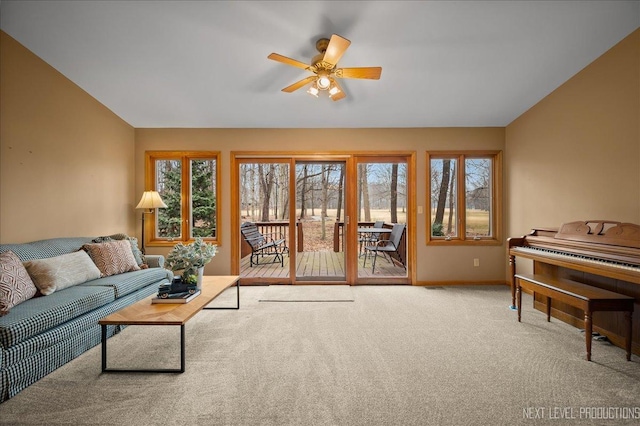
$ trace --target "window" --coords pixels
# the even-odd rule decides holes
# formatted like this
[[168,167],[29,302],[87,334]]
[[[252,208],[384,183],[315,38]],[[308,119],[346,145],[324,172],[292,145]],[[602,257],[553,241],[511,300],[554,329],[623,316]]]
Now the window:
[[501,225],[500,221],[501,203],[501,152],[497,151],[472,152],[427,152],[427,159],[430,181],[428,186],[429,218],[427,244],[500,244]]
[[218,227],[219,219],[219,152],[175,152],[155,151],[146,153],[146,187],[158,191],[167,208],[158,209],[151,224],[152,230],[149,243],[153,245],[173,245],[178,241],[186,242],[198,237],[218,243],[220,239]]

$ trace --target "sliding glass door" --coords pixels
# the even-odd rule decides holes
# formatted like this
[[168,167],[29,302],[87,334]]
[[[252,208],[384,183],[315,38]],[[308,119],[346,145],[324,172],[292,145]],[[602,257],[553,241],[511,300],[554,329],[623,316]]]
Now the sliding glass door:
[[403,284],[411,282],[412,258],[410,247],[413,219],[411,201],[414,190],[411,180],[415,154],[396,155],[382,154],[329,154],[321,156],[294,154],[269,155],[233,153],[232,160],[234,173],[232,187],[233,214],[232,223],[233,248],[232,271],[241,275],[241,284],[307,284],[311,283],[334,284]]
[[408,251],[407,239],[408,231],[408,188],[407,184],[408,164],[406,157],[366,157],[357,157],[357,193],[356,199],[358,251],[358,281],[376,280],[384,282],[407,279],[408,274],[407,270]]
[[239,183],[238,212],[240,235],[240,274],[245,283],[257,282],[290,283],[290,258],[293,235],[290,218],[289,199],[290,164],[288,160],[255,159],[243,161],[238,164],[238,179]]
[[301,160],[295,162],[296,178],[296,247],[297,251],[296,268],[296,281],[346,281],[345,256],[345,250],[335,244],[339,230],[337,225],[344,216],[345,205],[344,190],[346,165],[344,161],[307,161]]

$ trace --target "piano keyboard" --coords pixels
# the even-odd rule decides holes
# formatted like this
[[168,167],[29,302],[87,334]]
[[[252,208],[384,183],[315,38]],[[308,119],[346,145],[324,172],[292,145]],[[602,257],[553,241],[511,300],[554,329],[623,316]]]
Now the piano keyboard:
[[574,254],[567,252],[561,252],[535,247],[524,247],[521,246],[510,249],[516,252],[528,253],[536,255],[541,255],[545,257],[571,261],[576,261],[617,268],[640,273],[640,265],[616,262],[603,259],[594,258],[582,255]]

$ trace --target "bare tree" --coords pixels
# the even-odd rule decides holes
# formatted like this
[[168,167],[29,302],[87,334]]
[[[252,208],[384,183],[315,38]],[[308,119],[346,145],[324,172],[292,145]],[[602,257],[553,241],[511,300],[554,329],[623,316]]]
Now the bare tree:
[[406,164],[402,163],[382,163],[372,165],[369,171],[369,193],[373,209],[388,209],[390,213],[390,220],[396,224],[398,221],[398,215],[400,208],[405,212],[406,204]]
[[[281,207],[281,212],[280,219],[283,220],[289,217],[288,211],[289,201],[289,169],[288,165],[284,164],[280,164],[278,168],[278,181],[279,199],[279,203]],[[277,215],[275,219],[278,219]]]
[[455,161],[452,166],[450,183],[449,190],[449,211],[447,229],[447,235],[450,235],[452,231],[453,218],[454,206],[455,192],[454,194],[455,186],[455,182],[456,170]]
[[260,193],[262,200],[262,208],[261,221],[266,222],[270,221],[270,201],[272,189],[274,184],[275,172],[275,166],[272,162],[266,165],[259,163],[258,168],[259,181],[261,190]]
[[491,169],[491,161],[483,158],[481,159],[466,159],[465,176],[465,186],[466,192],[465,197],[467,208],[488,211],[490,207]]
[[446,203],[450,177],[451,159],[442,159],[442,178],[440,182],[435,218],[433,223],[434,227],[438,225],[442,226],[443,222],[444,214]]
[[344,165],[340,165],[340,172],[338,182],[338,191],[337,198],[338,196],[337,206],[336,221],[340,223],[342,207],[342,203],[344,179]]
[[[313,207],[314,205],[314,192],[316,189],[317,177],[322,174],[322,170],[316,171],[313,164],[303,164],[299,165],[301,172],[298,172],[297,178],[297,187],[299,192],[300,206],[300,214],[299,218],[302,219],[306,217],[307,213],[307,205],[310,199]],[[312,215],[314,214],[312,209]]]
[[359,221],[361,218],[361,211],[364,210],[364,221],[371,221],[370,203],[369,194],[368,171],[368,164],[358,164],[359,174],[359,196],[358,215]]
[[257,205],[256,194],[256,187],[255,174],[256,164],[241,164],[241,189],[242,187],[241,201],[247,216],[254,220],[255,216],[255,206]]
[[328,197],[329,175],[332,170],[332,165],[322,165],[321,184],[321,189],[322,193],[321,200],[321,240],[325,241],[326,237],[326,223],[327,211]]
[[305,163],[302,168],[303,172],[303,176],[301,180],[300,195],[300,199],[301,205],[299,218],[301,219],[305,218],[306,214],[306,199],[307,187],[308,171],[308,167]]
[[393,162],[391,169],[391,180],[390,191],[391,195],[390,199],[391,221],[393,223],[398,223],[397,213],[398,191],[397,193],[398,181],[398,164]]

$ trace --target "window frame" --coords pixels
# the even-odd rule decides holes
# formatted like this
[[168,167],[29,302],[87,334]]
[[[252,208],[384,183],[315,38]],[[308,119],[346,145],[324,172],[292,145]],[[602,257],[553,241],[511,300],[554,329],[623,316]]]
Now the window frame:
[[[503,197],[502,186],[502,151],[497,150],[468,151],[426,151],[427,180],[426,199],[427,203],[426,212],[426,245],[440,246],[471,245],[502,245],[502,201]],[[492,163],[491,188],[491,201],[490,222],[492,226],[492,235],[484,237],[470,237],[466,235],[466,172],[465,168],[467,159],[490,159]],[[436,159],[456,159],[457,164],[456,171],[456,227],[457,237],[441,237],[432,235],[431,202],[432,193],[431,182],[431,160]]]
[[216,222],[216,232],[215,237],[202,238],[207,242],[220,246],[221,240],[221,194],[220,176],[221,177],[220,151],[145,151],[145,190],[156,190],[156,160],[181,160],[181,200],[182,236],[175,238],[157,238],[157,215],[153,214],[153,220],[146,220],[145,225],[146,237],[145,246],[166,247],[172,247],[179,242],[186,243],[192,242],[196,239],[191,237],[192,231],[190,220],[191,214],[191,160],[215,160],[216,165],[215,176],[215,190],[216,210],[215,214]]

